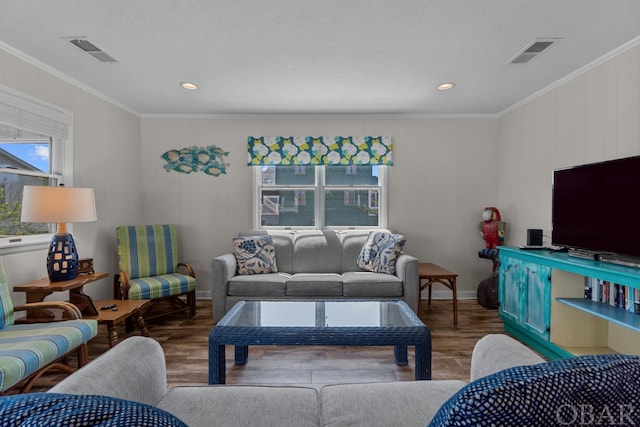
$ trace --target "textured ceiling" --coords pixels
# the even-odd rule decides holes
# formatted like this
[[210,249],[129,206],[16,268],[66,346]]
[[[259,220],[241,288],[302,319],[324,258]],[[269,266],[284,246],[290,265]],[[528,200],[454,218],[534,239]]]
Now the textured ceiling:
[[[325,0],[222,1],[166,0],[19,0],[0,0],[0,47],[39,62],[112,101],[142,115],[173,114],[497,114],[621,46],[634,42],[640,35],[640,0]],[[506,62],[536,38],[560,37],[564,40],[523,66]],[[119,62],[103,63],[69,43],[69,37],[85,37]],[[448,93],[435,90],[438,82],[454,81],[458,85]],[[179,87],[180,80],[198,83],[200,90],[190,93]]]

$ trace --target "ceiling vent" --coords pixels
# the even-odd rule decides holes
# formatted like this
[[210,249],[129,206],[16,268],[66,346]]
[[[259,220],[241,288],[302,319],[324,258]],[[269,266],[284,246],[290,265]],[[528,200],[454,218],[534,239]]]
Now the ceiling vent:
[[523,49],[519,52],[511,59],[506,63],[515,64],[522,64],[527,63],[545,51],[546,51],[553,45],[558,42],[562,40],[562,38],[546,38],[542,39],[536,39],[530,43]]
[[117,62],[115,59],[103,51],[92,43],[85,39],[75,38],[69,41],[83,51],[91,55],[102,62],[109,63]]

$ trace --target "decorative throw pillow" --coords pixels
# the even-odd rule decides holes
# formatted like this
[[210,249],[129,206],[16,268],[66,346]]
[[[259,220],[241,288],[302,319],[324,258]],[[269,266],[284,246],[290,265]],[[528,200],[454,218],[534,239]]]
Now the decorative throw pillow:
[[165,427],[188,427],[185,423],[170,413],[150,405],[106,396],[61,394],[55,393],[30,393],[26,394],[0,397],[0,411],[1,417],[0,424],[10,426],[89,426],[112,427],[146,426]]
[[249,236],[238,237],[233,239],[234,253],[237,262],[238,274],[244,275],[253,274],[272,273],[277,272],[275,253],[272,237],[267,235]]
[[366,270],[379,273],[395,274],[395,269],[396,261],[401,252],[406,240],[402,235],[385,232],[371,231],[361,251],[357,260],[357,265]]
[[463,388],[440,408],[429,426],[518,426],[587,425],[640,425],[640,356],[615,355],[600,355],[580,356],[533,365],[510,368],[474,381]]

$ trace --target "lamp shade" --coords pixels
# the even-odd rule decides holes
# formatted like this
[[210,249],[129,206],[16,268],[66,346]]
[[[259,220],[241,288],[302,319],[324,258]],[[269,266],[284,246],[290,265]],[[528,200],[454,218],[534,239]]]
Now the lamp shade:
[[94,192],[92,188],[53,187],[49,186],[32,186],[26,185],[23,190],[23,195],[21,217],[21,222],[54,223],[88,222],[97,220]]
[[50,280],[55,282],[75,279],[78,274],[78,256],[74,240],[67,230],[66,223],[77,222],[87,222],[97,220],[94,193],[93,188],[77,188],[42,186],[24,186],[23,191],[21,218],[22,222],[57,223],[57,232],[52,237],[47,258],[47,269]]

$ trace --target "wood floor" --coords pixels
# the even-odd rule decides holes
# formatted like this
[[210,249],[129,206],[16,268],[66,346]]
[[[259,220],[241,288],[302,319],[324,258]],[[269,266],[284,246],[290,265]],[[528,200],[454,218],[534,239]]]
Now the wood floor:
[[[395,366],[392,347],[338,347],[250,346],[249,361],[246,366],[234,366],[233,361],[233,347],[227,347],[227,384],[282,384],[393,381],[412,381],[414,377],[414,359],[413,348],[409,347],[409,366]],[[469,379],[471,353],[476,341],[484,335],[492,333],[505,333],[497,311],[480,306],[475,300],[462,300],[458,302],[458,326],[453,326],[452,305],[451,300],[434,300],[430,306],[425,301],[422,305],[421,318],[432,332],[432,363],[433,379]],[[212,326],[211,300],[197,300],[197,315],[191,319],[185,314],[179,314],[163,319],[156,319],[148,323],[150,335],[160,343],[165,351],[169,386],[186,385],[206,385],[208,380],[208,334]],[[106,327],[100,324],[98,336],[89,343],[89,360],[93,360],[109,348]],[[45,375],[32,391],[45,391],[64,377],[60,375]],[[137,329],[127,335],[122,327],[118,329],[121,340],[130,335],[140,335]]]

